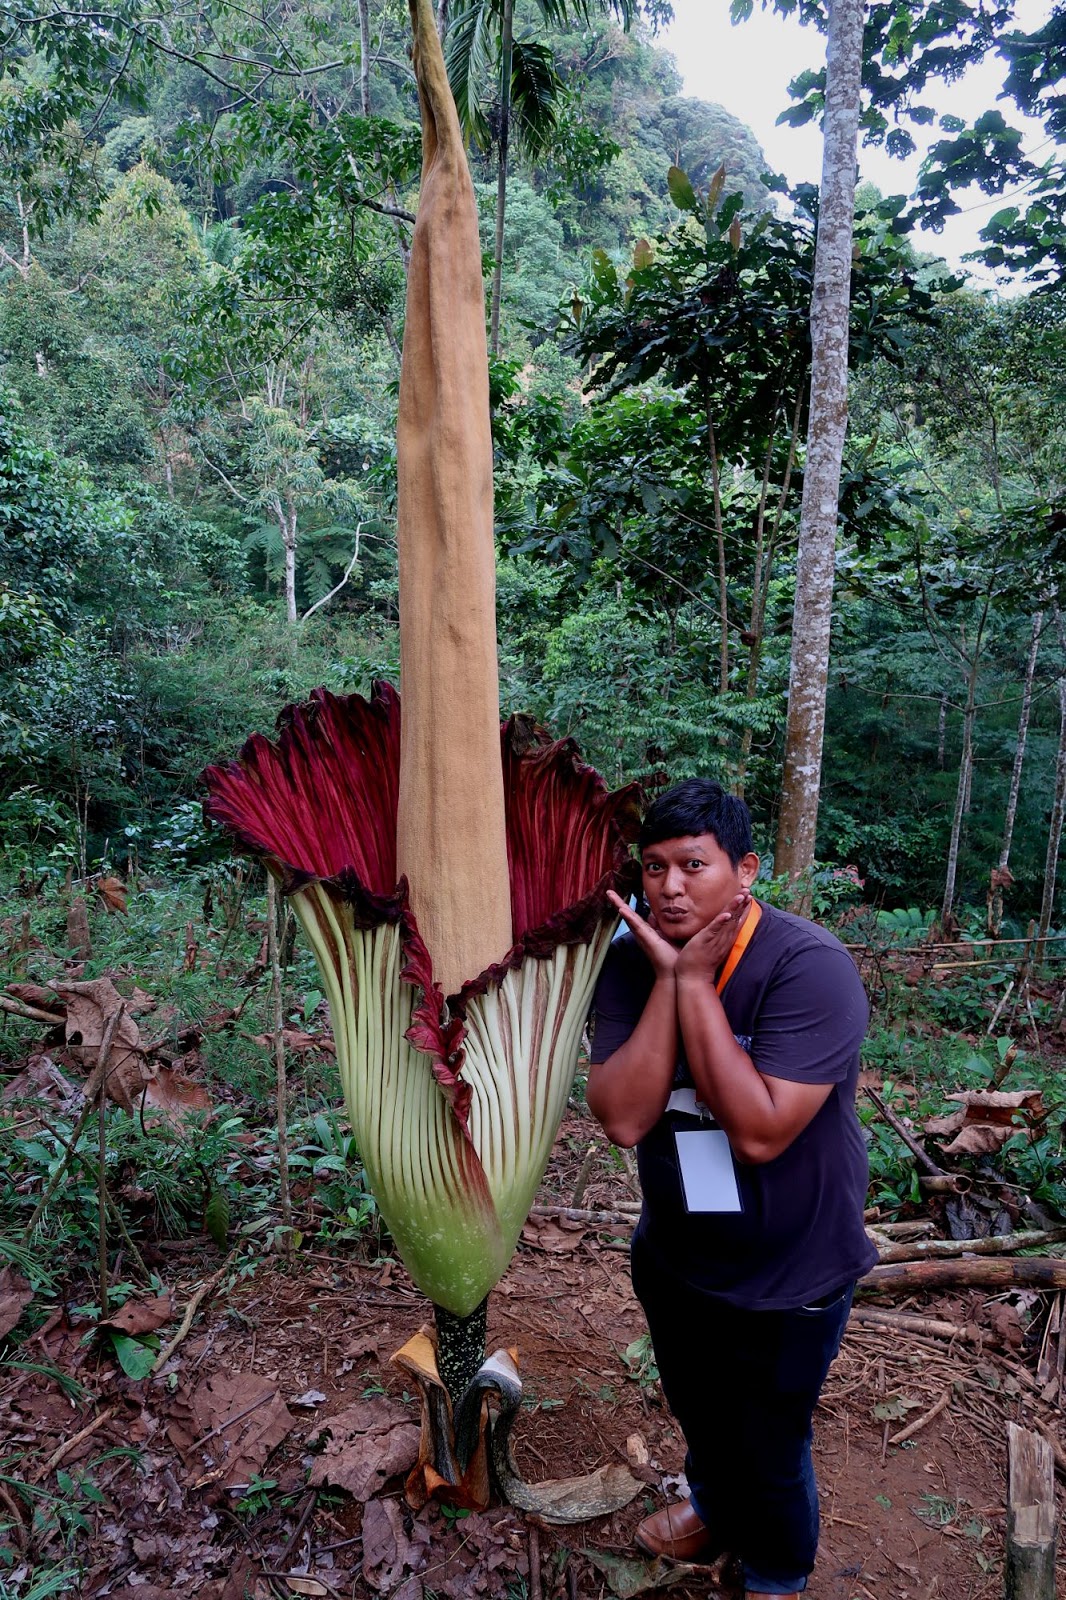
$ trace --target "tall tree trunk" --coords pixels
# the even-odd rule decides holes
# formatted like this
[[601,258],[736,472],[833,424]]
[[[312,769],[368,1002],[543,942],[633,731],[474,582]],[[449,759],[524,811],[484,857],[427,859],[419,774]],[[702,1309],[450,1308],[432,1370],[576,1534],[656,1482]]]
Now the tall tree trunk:
[[284,590],[287,622],[294,625],[298,620],[295,579],[295,561],[297,530],[297,511],[293,502],[288,498],[283,506],[279,506],[279,525],[284,549]]
[[1009,859],[1020,791],[1021,778],[1026,750],[1035,672],[1043,623],[1043,611],[1038,611],[1033,615],[1030,647],[1026,665],[1016,744],[1004,822],[1004,831],[997,870],[992,877],[989,899],[988,932],[998,935],[1003,915],[1003,893],[1008,881]]
[[825,711],[840,474],[847,421],[848,342],[857,129],[859,112],[864,7],[863,0],[830,0],[823,159],[811,313],[812,355],[811,400],[799,543],[782,790],[775,854],[775,870],[794,880],[814,862]]
[[1044,943],[1051,925],[1054,906],[1058,861],[1066,812],[1066,674],[1059,678],[1057,686],[1060,710],[1060,729],[1056,767],[1054,795],[1045,863],[1042,901],[1037,933],[1036,960],[1042,962],[1044,955]]
[[436,18],[438,36],[443,47],[445,43],[450,19],[450,0],[438,0]]
[[712,493],[716,541],[719,598],[718,602],[720,637],[719,662],[719,692],[721,696],[728,692],[730,667],[727,575],[720,484],[720,467],[708,383],[703,377],[705,420],[712,479]]
[[951,915],[955,894],[958,861],[964,816],[966,812],[973,763],[973,732],[975,713],[976,660],[971,674],[967,701],[963,716],[963,738],[958,779],[946,867],[945,884],[940,916],[941,925],[945,928]]
[[495,232],[495,249],[492,288],[489,349],[494,358],[499,355],[499,333],[505,228],[510,120],[513,40],[514,0],[504,0],[501,27],[500,125]]
[[370,81],[370,31],[369,0],[358,0],[360,47],[360,98],[362,115],[368,118],[371,114]]

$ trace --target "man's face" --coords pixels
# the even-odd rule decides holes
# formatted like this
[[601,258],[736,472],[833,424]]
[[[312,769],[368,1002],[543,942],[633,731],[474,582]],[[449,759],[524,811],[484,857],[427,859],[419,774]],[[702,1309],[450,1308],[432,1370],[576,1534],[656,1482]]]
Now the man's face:
[[671,943],[682,944],[710,923],[741,892],[749,889],[758,869],[758,857],[752,853],[745,855],[736,867],[711,833],[667,840],[648,846],[642,853],[643,882],[644,892],[659,930]]

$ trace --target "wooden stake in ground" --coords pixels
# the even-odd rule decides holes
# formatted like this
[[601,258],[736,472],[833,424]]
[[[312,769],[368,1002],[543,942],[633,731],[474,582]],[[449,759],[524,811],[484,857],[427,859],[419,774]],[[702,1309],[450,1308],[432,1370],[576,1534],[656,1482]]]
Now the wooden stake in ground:
[[1046,1439],[1008,1422],[1008,1492],[1005,1588],[1006,1600],[1055,1600],[1056,1515],[1055,1510],[1053,1454]]

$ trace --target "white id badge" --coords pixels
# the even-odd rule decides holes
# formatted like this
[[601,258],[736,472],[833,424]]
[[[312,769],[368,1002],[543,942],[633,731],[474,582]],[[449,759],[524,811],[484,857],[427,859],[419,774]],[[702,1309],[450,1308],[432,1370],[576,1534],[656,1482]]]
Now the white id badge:
[[721,1129],[703,1128],[675,1132],[675,1140],[687,1211],[691,1213],[740,1213],[742,1206],[727,1134]]

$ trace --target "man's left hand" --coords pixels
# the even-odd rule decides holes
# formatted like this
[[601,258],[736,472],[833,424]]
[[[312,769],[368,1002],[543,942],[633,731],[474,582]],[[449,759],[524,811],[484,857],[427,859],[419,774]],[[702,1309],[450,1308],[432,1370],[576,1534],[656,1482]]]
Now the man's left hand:
[[678,980],[695,976],[712,979],[727,957],[747,916],[752,900],[750,892],[742,891],[709,923],[687,941],[678,954],[675,973]]

